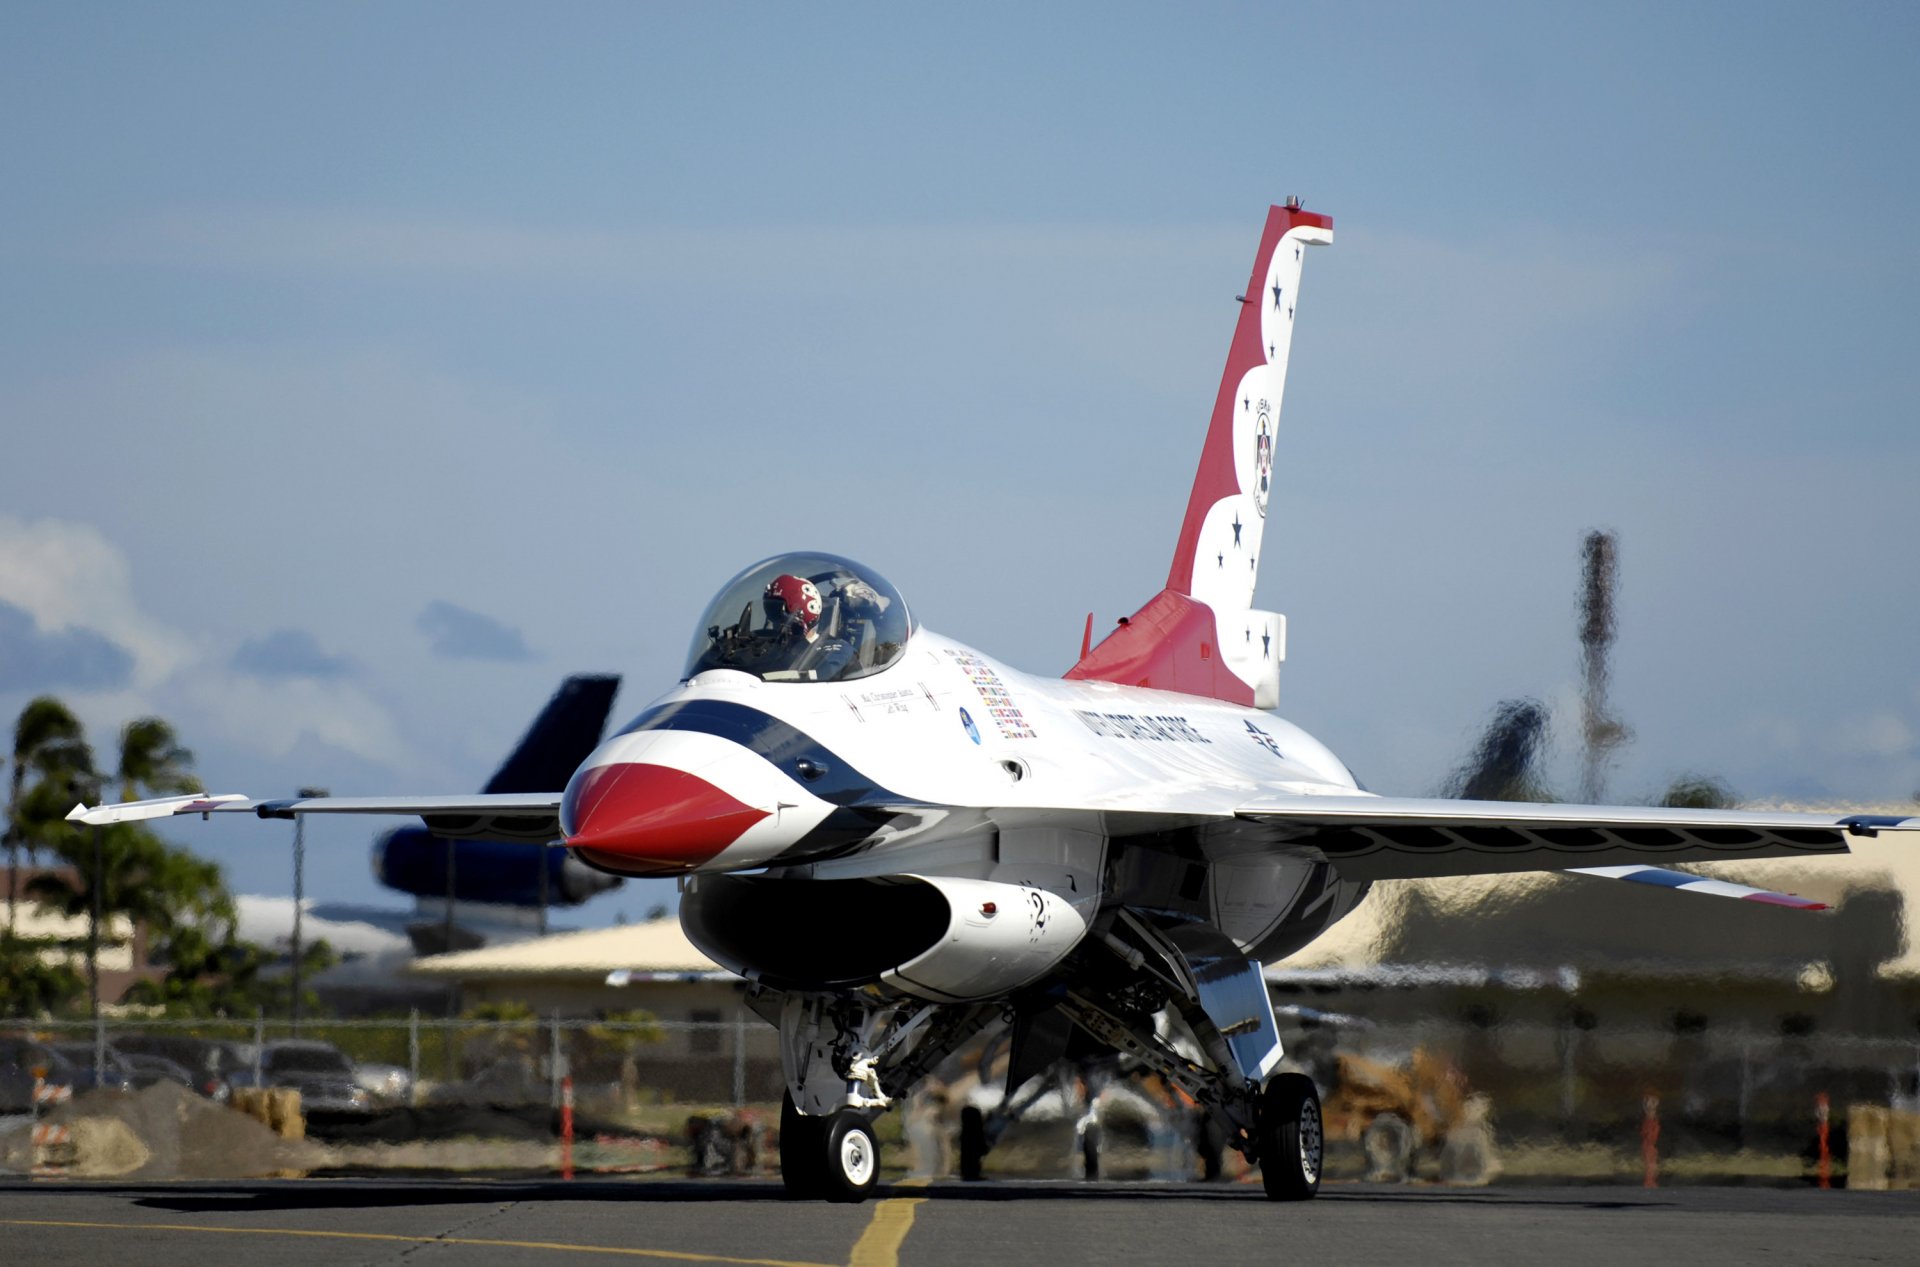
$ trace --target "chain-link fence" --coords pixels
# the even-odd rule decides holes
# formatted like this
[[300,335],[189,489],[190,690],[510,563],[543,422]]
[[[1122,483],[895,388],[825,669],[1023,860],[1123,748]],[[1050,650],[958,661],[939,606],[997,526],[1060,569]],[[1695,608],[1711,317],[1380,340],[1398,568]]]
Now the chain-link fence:
[[1478,1024],[1458,1018],[1382,1025],[1348,1018],[1286,1025],[1288,1053],[1324,1089],[1330,1138],[1349,1147],[1348,1170],[1377,1177],[1489,1175],[1610,1181],[1842,1181],[1850,1152],[1871,1154],[1869,1181],[1909,1187],[1920,1167],[1920,1148],[1909,1137],[1920,1122],[1920,1041],[1830,1033],[1790,1033],[1698,1026],[1584,1026],[1575,1014],[1559,1024],[1526,1023]]
[[[241,1106],[282,1091],[298,1091],[302,1132],[332,1151],[272,1164],[283,1171],[387,1166],[542,1171],[573,1163],[587,1169],[765,1173],[782,1086],[776,1031],[743,1008],[697,1020],[476,1019],[422,1015],[354,1021],[103,1019],[97,1022],[0,1021],[0,1125],[73,1116],[96,1090]],[[1424,1176],[1631,1179],[1650,1148],[1666,1176],[1692,1165],[1702,1178],[1791,1180],[1815,1173],[1824,1146],[1836,1176],[1844,1176],[1851,1122],[1894,1122],[1888,1175],[1902,1166],[1901,1122],[1920,1121],[1920,1043],[1843,1035],[1534,1024],[1479,1025],[1460,1020],[1390,1024],[1283,1017],[1288,1059],[1312,1074],[1326,1098],[1335,1175]],[[1181,1138],[1191,1161],[1157,1159],[1153,1173],[1207,1172],[1205,1128],[1176,1095],[1110,1063],[1055,1071],[1057,1109],[1072,1140],[1108,1108],[1107,1140]],[[897,1163],[936,1170],[951,1156],[963,1106],[998,1106],[1006,1047],[997,1027],[941,1070],[926,1093],[881,1120],[887,1138],[919,1136],[918,1158]],[[569,1126],[581,1149],[563,1161],[558,1143]]]
[[1920,1106],[1920,1041],[1833,1034],[1799,1035],[1732,1030],[1691,1032],[1672,1028],[1588,1028],[1575,1023],[1479,1025],[1456,1020],[1400,1025],[1322,1025],[1292,1029],[1287,1051],[1330,1090],[1341,1081],[1342,1055],[1350,1075],[1357,1074],[1353,1058],[1412,1075],[1417,1067],[1487,1097],[1504,1137],[1585,1140],[1639,1138],[1649,1097],[1657,1098],[1662,1119],[1669,1127],[1737,1147],[1799,1145],[1811,1133],[1820,1096],[1833,1105],[1865,1102],[1909,1111]]
[[[274,1019],[160,1019],[104,1016],[97,1021],[0,1020],[0,1032],[13,1047],[32,1045],[41,1063],[83,1086],[145,1085],[168,1078],[208,1094],[231,1086],[318,1083],[331,1073],[350,1077],[368,1092],[368,1107],[441,1103],[557,1104],[569,1079],[581,1109],[614,1114],[648,1105],[691,1104],[737,1108],[779,1099],[781,1088],[776,1034],[744,1009],[708,1020],[588,1020],[556,1016],[505,1020],[433,1017],[416,1012],[401,1018],[291,1022]],[[0,1086],[0,1113],[7,1110],[6,1088]]]

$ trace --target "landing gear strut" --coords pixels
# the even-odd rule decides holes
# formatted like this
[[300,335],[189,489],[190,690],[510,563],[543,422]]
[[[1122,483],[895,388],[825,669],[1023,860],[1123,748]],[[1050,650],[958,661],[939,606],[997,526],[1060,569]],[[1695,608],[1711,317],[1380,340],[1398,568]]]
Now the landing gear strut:
[[879,1169],[879,1149],[866,1113],[845,1107],[825,1116],[805,1116],[798,1112],[790,1093],[783,1098],[780,1140],[782,1177],[788,1195],[798,1199],[823,1199],[836,1202],[857,1203],[866,1199],[876,1187]]

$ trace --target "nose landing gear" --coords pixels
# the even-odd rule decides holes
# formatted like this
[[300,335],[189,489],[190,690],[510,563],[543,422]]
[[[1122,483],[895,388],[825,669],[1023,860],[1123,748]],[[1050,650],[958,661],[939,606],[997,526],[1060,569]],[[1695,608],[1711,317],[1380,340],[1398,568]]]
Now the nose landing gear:
[[790,1093],[783,1098],[780,1143],[782,1177],[788,1195],[797,1199],[823,1199],[834,1202],[859,1203],[871,1195],[878,1183],[879,1149],[867,1114],[855,1109],[842,1108],[822,1117],[800,1115]]

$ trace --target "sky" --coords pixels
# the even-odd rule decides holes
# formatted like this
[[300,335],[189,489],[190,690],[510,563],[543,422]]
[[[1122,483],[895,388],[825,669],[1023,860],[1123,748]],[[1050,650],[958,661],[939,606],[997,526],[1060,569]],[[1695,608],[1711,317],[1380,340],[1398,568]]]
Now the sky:
[[[1105,627],[1162,585],[1266,206],[1294,194],[1335,219],[1335,243],[1307,259],[1257,599],[1290,619],[1280,712],[1327,741],[1376,792],[1433,794],[1504,698],[1536,697],[1554,709],[1553,779],[1575,786],[1579,543],[1590,527],[1618,533],[1621,579],[1613,703],[1634,734],[1609,771],[1613,798],[1647,798],[1683,771],[1717,775],[1747,800],[1902,802],[1920,792],[1917,320],[1920,12],[1901,4],[1551,5],[858,5],[404,4],[147,6],[12,3],[0,20],[0,718],[45,691],[70,701],[103,748],[130,717],[170,718],[214,792],[450,793],[477,789],[568,672],[622,673],[621,719],[673,685],[704,603],[741,566],[789,548],[849,554],[892,580],[922,623],[1035,673],[1067,668],[1088,611]],[[288,893],[290,827],[247,820],[169,827],[249,893]],[[366,823],[326,819],[309,828],[307,894],[374,903]],[[567,917],[580,926],[638,917],[672,890],[633,883]]]

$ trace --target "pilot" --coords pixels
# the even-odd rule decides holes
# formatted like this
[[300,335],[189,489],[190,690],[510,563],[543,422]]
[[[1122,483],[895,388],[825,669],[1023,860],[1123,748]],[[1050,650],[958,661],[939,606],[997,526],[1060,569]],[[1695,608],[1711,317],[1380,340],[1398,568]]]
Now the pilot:
[[769,583],[764,593],[763,604],[770,629],[779,637],[799,639],[811,643],[818,637],[818,623],[823,610],[823,602],[819,590],[811,581],[789,574],[781,574]]
[[772,660],[783,661],[786,669],[811,680],[834,680],[847,668],[853,657],[853,646],[836,632],[822,631],[821,618],[825,605],[819,588],[812,581],[790,574],[781,574],[768,584],[762,601],[775,644]]

